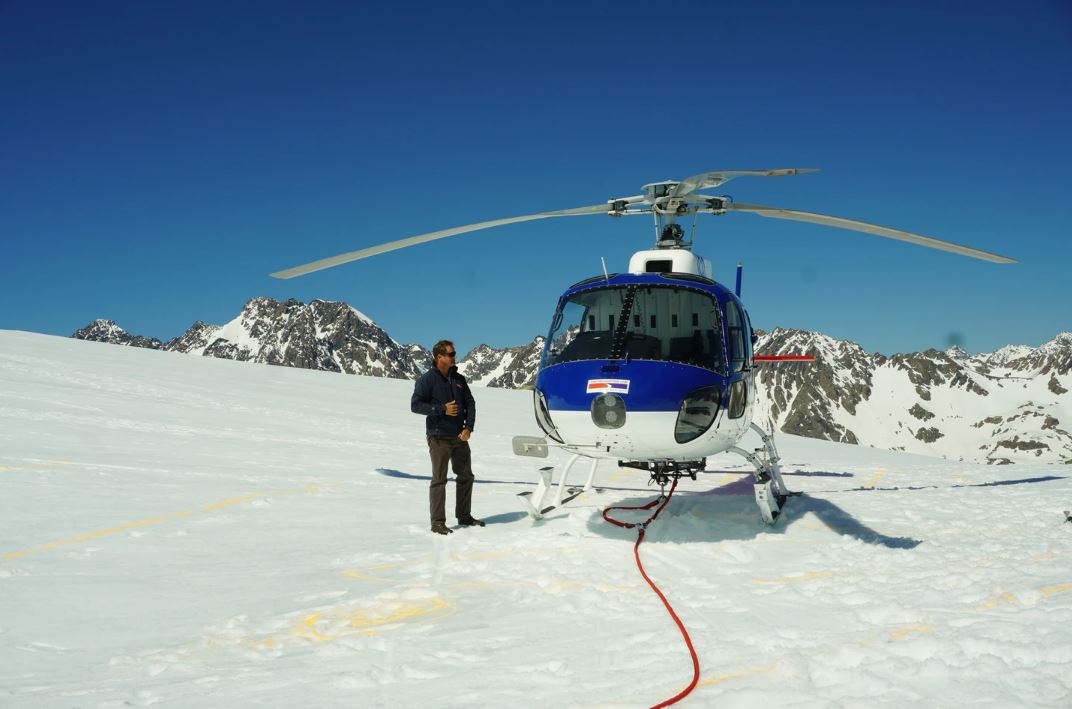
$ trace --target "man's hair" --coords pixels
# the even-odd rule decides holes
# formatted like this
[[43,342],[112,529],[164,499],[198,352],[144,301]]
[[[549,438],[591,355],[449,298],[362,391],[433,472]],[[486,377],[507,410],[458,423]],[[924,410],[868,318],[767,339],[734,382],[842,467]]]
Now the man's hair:
[[454,342],[447,340],[441,340],[435,344],[433,348],[433,356],[436,357],[446,354],[448,347],[454,348]]

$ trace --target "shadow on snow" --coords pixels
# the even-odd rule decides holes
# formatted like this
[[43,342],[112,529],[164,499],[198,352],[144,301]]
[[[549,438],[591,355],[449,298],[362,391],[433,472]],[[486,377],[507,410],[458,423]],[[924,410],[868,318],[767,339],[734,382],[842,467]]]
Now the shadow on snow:
[[[790,497],[775,525],[766,525],[760,519],[754,498],[753,477],[747,474],[736,480],[708,491],[677,493],[649,529],[647,536],[648,541],[685,543],[751,539],[763,534],[784,534],[789,527],[810,513],[830,530],[866,543],[894,549],[911,549],[923,542],[914,538],[889,536],[868,526],[831,501],[805,494]],[[608,537],[636,541],[636,531],[607,524],[600,514],[594,514],[588,524],[589,531]],[[651,514],[650,510],[614,510],[610,515],[624,522],[641,522]],[[621,500],[616,506],[637,506],[651,501],[652,496]]]
[[[923,541],[914,538],[889,536],[868,526],[830,500],[807,493],[790,497],[775,525],[767,525],[760,521],[754,498],[752,474],[740,471],[705,471],[700,474],[740,474],[741,478],[704,492],[678,492],[649,530],[647,537],[650,541],[684,543],[750,539],[762,534],[784,534],[789,527],[810,513],[830,530],[866,543],[894,549],[913,549]],[[1064,479],[1064,476],[1048,476],[968,484],[885,487],[861,487],[822,491],[816,494],[855,492],[883,492],[954,488],[989,487],[1038,483]],[[608,524],[597,511],[588,522],[588,530],[606,537],[634,541],[637,531]],[[649,502],[658,494],[651,488],[600,486],[595,492],[612,491],[645,493],[641,496],[618,500],[614,506],[638,506]],[[527,514],[515,510],[483,518],[487,524],[505,524],[525,520]],[[650,510],[616,510],[612,515],[623,522],[641,522],[650,515]],[[855,476],[849,472],[787,471],[784,476],[848,478]],[[378,467],[375,472],[389,477],[429,482],[432,477]],[[486,479],[476,477],[475,483],[533,487],[536,482]],[[562,514],[553,514],[532,524],[539,526],[566,518],[571,508],[565,508]]]
[[926,485],[882,487],[862,487],[834,490],[822,491],[823,493],[860,492],[880,492],[903,491],[913,491],[935,489],[965,488],[982,487],[992,487],[1039,483],[1065,479],[1065,476],[1048,475],[1021,479],[992,481],[980,483],[962,483],[947,485]]
[[[431,481],[431,476],[414,474],[387,468],[376,468],[375,472],[388,477],[429,482]],[[503,480],[485,479],[477,475],[474,480],[474,484],[515,485],[525,487],[535,487],[537,483],[535,480],[531,481]],[[595,485],[600,491],[609,490],[628,492],[647,492],[653,488],[631,487],[621,487],[602,485]],[[455,482],[456,478],[451,474],[446,482],[450,483]]]

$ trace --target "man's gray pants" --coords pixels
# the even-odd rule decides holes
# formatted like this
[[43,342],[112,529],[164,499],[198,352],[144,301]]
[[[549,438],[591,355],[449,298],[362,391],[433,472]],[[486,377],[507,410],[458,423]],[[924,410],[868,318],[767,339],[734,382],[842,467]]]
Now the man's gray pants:
[[471,453],[469,444],[456,437],[441,437],[431,436],[427,438],[432,465],[432,480],[430,486],[430,515],[432,524],[446,523],[445,504],[448,462],[451,466],[456,477],[456,494],[455,515],[458,520],[466,520],[471,518],[471,502],[474,477],[471,467]]

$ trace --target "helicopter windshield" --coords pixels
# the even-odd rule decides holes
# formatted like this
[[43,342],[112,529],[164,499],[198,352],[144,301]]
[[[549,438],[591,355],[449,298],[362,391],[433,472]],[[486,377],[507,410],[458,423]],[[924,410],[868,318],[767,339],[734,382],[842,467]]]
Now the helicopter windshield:
[[544,366],[579,360],[604,359],[629,359],[667,361],[689,364],[720,372],[725,372],[719,308],[713,296],[701,290],[673,285],[625,285],[583,291],[563,301],[555,317],[544,358]]

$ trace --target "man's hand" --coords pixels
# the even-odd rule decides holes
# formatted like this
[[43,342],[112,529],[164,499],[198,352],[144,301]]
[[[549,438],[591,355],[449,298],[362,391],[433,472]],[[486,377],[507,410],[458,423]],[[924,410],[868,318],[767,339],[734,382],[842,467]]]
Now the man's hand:
[[452,417],[457,416],[458,412],[458,407],[457,402],[453,400],[445,404],[445,415]]
[[465,428],[467,429],[463,429],[459,435],[459,439],[463,442],[467,442],[470,438],[472,433],[469,429]]

